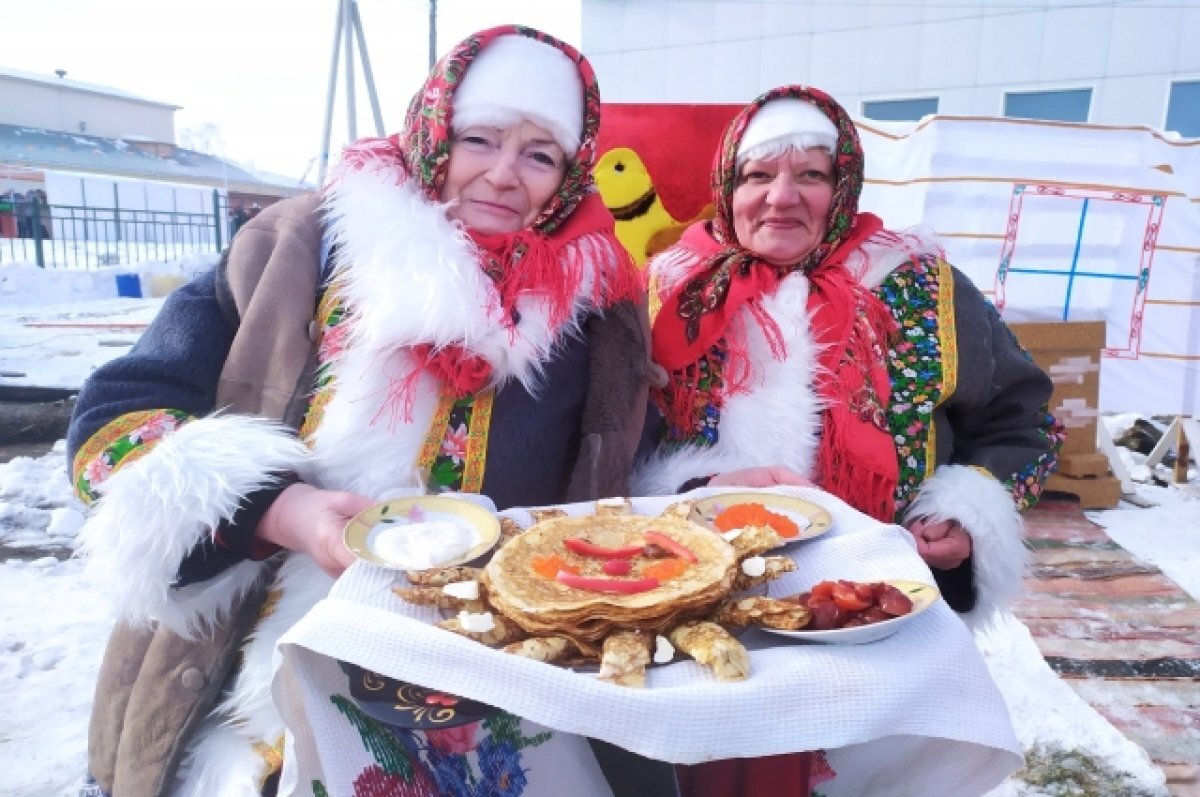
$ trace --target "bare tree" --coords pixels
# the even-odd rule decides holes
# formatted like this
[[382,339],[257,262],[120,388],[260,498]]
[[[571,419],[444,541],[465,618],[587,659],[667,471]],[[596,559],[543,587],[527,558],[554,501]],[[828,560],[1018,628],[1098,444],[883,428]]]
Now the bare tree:
[[225,144],[222,134],[220,125],[210,122],[203,122],[183,128],[179,134],[180,147],[211,155],[222,155],[225,149]]

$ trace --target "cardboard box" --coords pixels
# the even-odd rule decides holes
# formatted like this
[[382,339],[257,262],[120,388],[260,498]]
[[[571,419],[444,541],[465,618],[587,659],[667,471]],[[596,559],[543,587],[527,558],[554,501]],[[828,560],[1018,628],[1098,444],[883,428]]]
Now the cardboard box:
[[1094,351],[1099,352],[1106,344],[1106,326],[1103,320],[1068,321],[1042,320],[1009,320],[1006,316],[1006,322],[1017,336],[1023,347],[1032,353],[1057,350]]
[[1105,321],[1057,321],[1031,320],[1010,322],[1009,326],[1036,363],[1051,377],[1054,387],[1049,409],[1066,427],[1067,437],[1062,450],[1062,456],[1095,454],[1098,417],[1100,355],[1106,343]]
[[1075,478],[1109,476],[1111,469],[1107,457],[1102,453],[1094,453],[1090,454],[1068,454],[1060,456],[1057,472],[1062,475]]
[[1116,507],[1121,497],[1121,485],[1119,479],[1110,476],[1073,478],[1056,473],[1050,476],[1045,485],[1045,490],[1067,493],[1079,498],[1081,509],[1110,509]]

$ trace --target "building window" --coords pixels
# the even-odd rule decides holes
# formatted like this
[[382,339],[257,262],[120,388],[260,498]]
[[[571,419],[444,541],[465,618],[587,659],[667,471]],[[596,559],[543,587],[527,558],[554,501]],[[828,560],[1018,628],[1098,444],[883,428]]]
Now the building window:
[[1172,84],[1168,104],[1165,129],[1179,133],[1183,137],[1200,137],[1200,80],[1190,82],[1176,82]]
[[875,120],[888,121],[916,121],[927,115],[934,114],[938,111],[938,97],[895,100],[863,101],[862,112],[864,117]]
[[1070,122],[1088,122],[1092,90],[1088,89],[1005,93],[1004,112],[1005,117]]

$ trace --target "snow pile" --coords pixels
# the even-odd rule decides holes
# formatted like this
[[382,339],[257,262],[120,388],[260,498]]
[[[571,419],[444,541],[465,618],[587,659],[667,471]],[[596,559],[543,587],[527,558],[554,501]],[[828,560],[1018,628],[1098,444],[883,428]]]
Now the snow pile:
[[81,561],[45,557],[30,561],[7,560],[0,568],[0,676],[0,759],[5,763],[0,794],[9,797],[76,797],[86,765],[88,719],[100,658],[113,621],[105,600],[96,600],[97,591],[86,582]]
[[58,441],[50,454],[40,458],[18,457],[0,466],[0,543],[11,548],[49,548],[70,549],[84,520],[84,505],[74,496],[67,477],[65,458],[65,441]]
[[108,266],[86,270],[66,268],[41,268],[31,263],[7,263],[0,266],[0,307],[24,307],[115,298],[119,295],[116,276],[131,274],[138,275],[142,295],[162,297],[171,289],[200,272],[215,265],[219,257],[216,253],[194,254],[176,261],[147,261],[134,266]]
[[[1009,614],[995,629],[976,634],[976,643],[983,654],[990,672],[1008,706],[1018,738],[1026,752],[1040,747],[1052,750],[1071,750],[1084,752],[1113,769],[1128,774],[1129,778],[1149,794],[1165,794],[1165,778],[1142,748],[1129,740],[1096,713],[1074,690],[1046,665],[1027,627]],[[1033,797],[1036,793],[1015,777],[990,793],[988,797]]]

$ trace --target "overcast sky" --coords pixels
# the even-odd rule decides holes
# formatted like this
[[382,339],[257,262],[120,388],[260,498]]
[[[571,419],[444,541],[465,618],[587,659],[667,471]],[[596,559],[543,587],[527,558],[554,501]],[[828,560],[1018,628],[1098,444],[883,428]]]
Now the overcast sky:
[[[46,75],[63,68],[70,79],[114,87],[150,99],[182,106],[176,115],[177,136],[187,128],[212,122],[220,127],[224,155],[287,176],[300,177],[320,149],[338,0],[4,0],[0,36],[0,66]],[[399,126],[407,101],[428,70],[428,3],[424,0],[357,0],[387,133]],[[530,24],[578,46],[580,37],[579,0],[438,0],[438,54],[472,31],[507,22]],[[334,152],[348,139],[343,79],[339,73],[332,139]],[[366,92],[360,80],[356,95],[359,136],[375,133]]]

